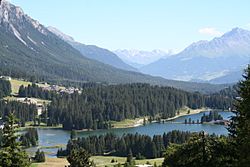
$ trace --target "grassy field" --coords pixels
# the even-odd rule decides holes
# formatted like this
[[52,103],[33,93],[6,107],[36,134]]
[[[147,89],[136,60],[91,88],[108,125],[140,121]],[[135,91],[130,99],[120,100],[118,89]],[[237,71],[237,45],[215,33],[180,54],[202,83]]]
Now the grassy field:
[[62,124],[61,124],[57,126],[48,126],[44,123],[41,123],[40,126],[35,126],[34,127],[33,122],[26,122],[25,127],[20,127],[19,126],[18,131],[22,131],[28,128],[37,128],[52,129],[62,129]]
[[[164,119],[168,121],[169,120],[177,119],[176,118],[188,115],[197,114],[201,112],[212,110],[208,108],[192,109],[188,108],[189,107],[185,107],[180,109],[177,111],[177,112],[176,116],[166,119]],[[178,113],[179,111],[179,115]]]
[[34,163],[33,165],[32,163],[30,167],[38,167],[38,165]]
[[[45,102],[46,105],[50,103],[50,102],[51,101],[42,99],[34,98],[28,98],[35,101],[39,104],[44,104]],[[8,97],[3,98],[9,101],[19,101],[17,100],[22,98],[12,96],[8,96]]]
[[47,158],[46,156],[46,162],[42,163],[35,163],[31,164],[34,165],[31,167],[66,167],[64,166],[69,165],[67,160],[64,158]]
[[[90,159],[94,161],[97,167],[112,167],[117,164],[119,163],[124,164],[125,160],[126,162],[126,157],[122,157],[106,156],[94,156]],[[64,158],[47,158],[46,156],[46,162],[44,163],[34,163],[32,167],[63,167],[68,164],[67,160]],[[162,158],[158,158],[156,159],[150,159],[140,160],[136,160],[136,164],[145,164],[148,162],[153,165],[155,162],[157,165],[161,165],[164,159]],[[115,162],[116,163],[111,163],[111,162],[114,158]]]
[[143,119],[145,118],[137,118],[135,119],[126,119],[122,121],[119,122],[115,121],[111,121],[111,124],[113,128],[126,128],[138,126],[143,124]]
[[[113,128],[126,128],[138,126],[143,125],[143,121],[144,119],[142,116],[141,118],[131,119],[126,119],[122,121],[119,122],[115,121],[111,121],[111,124]],[[169,118],[165,120],[171,120],[182,116],[196,114],[204,111],[208,111],[210,109],[205,108],[197,109],[191,109],[187,107],[184,107],[178,110],[179,114],[177,113],[175,117]],[[148,120],[147,116],[146,118],[145,116],[146,120]]]
[[[27,86],[32,84],[31,82],[15,79],[13,79],[10,81],[12,89],[12,93],[13,95],[17,95],[19,90],[19,87],[22,85],[26,87]],[[36,85],[38,85],[40,87],[47,87],[51,85],[47,84],[36,83]],[[61,89],[66,89],[65,87],[61,86],[58,87]]]
[[33,83],[25,81],[14,79],[13,79],[9,82],[11,82],[12,92],[12,94],[16,95],[17,93],[18,95],[19,88],[21,85],[28,86],[28,85]]
[[[117,164],[119,163],[124,164],[125,160],[126,162],[126,157],[122,157],[108,156],[94,156],[90,158],[94,161],[97,167],[103,167],[107,166],[108,167],[112,167]],[[137,165],[142,164],[140,165],[145,164],[148,162],[153,165],[156,162],[157,165],[161,165],[164,159],[165,158],[158,158],[156,159],[151,159],[139,160],[135,160],[135,161]],[[114,158],[115,163],[111,163],[111,162]]]

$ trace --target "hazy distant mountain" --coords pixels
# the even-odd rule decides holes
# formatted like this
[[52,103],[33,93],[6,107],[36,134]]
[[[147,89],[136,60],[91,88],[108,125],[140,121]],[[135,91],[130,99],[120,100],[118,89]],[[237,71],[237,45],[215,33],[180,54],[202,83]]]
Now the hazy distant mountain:
[[[230,32],[226,33],[222,36],[214,39],[210,41],[200,41],[192,44],[188,47],[178,54],[171,56],[172,57],[163,58],[155,62],[141,68],[140,71],[145,73],[170,79],[185,80],[185,81],[196,80],[208,81],[225,76],[230,73],[236,71],[240,71],[245,68],[250,61],[250,32],[246,30],[238,28],[233,28]],[[236,82],[238,77],[232,77],[231,80],[229,76],[228,77],[227,82],[231,83]]]
[[123,49],[125,50],[118,49],[120,50],[115,50],[114,53],[119,56],[122,60],[134,67],[139,68],[140,68],[145,65],[149,64],[158,60],[161,58],[170,56],[172,51],[166,52],[159,50],[147,51],[133,50],[129,50]]
[[71,37],[63,33],[59,30],[53,27],[48,27],[48,31],[49,30],[65,41],[69,43],[71,45],[76,49],[80,51],[84,56],[112,66],[118,68],[125,70],[132,71],[137,71],[136,69],[122,61],[117,55],[110,51],[106,49],[101,48],[94,45],[87,45],[77,42]]
[[231,71],[227,74],[221,77],[216,78],[209,81],[209,83],[218,84],[236,83],[237,82],[241,80],[242,80],[243,70],[238,70],[240,71]]
[[158,77],[154,77],[135,72],[125,71],[85,57],[81,53],[66,42],[51,32],[45,27],[25,14],[21,8],[15,6],[4,0],[2,0],[0,8],[0,75],[10,75],[19,78],[36,78],[57,83],[80,82],[78,83],[89,82],[102,82],[115,84],[122,83],[133,83],[137,82],[144,83],[148,83],[156,85],[160,85],[171,86],[191,91],[213,92],[221,89],[225,87],[225,85],[220,85],[202,84],[168,80]]

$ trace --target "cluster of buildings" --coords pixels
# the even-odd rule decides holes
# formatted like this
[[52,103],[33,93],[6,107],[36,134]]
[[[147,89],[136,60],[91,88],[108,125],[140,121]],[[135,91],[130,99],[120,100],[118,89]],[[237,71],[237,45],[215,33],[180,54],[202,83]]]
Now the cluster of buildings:
[[65,94],[72,94],[76,92],[78,92],[80,95],[82,91],[80,89],[72,87],[66,88],[61,87],[57,85],[49,85],[42,88],[45,90],[51,91],[55,91],[59,93],[63,94],[67,93]]

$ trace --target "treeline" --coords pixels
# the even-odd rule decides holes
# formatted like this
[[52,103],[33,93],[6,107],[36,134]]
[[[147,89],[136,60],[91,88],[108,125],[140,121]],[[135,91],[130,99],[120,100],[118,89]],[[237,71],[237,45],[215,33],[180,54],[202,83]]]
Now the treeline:
[[7,101],[2,100],[1,102],[0,100],[0,115],[4,120],[5,121],[6,116],[13,112],[15,116],[19,119],[20,123],[23,124],[27,121],[32,121],[34,120],[36,115],[37,115],[37,110],[35,105],[31,104],[27,104],[15,101]]
[[216,111],[210,111],[209,114],[205,114],[205,112],[201,118],[201,123],[215,121],[219,120],[223,120],[223,117]]
[[111,121],[121,121],[125,119],[132,119],[144,116],[149,116],[156,119],[156,116],[164,119],[175,116],[177,110],[185,106],[195,109],[203,107],[207,107],[224,109],[229,108],[232,104],[232,100],[227,98],[212,96],[205,96],[198,93],[191,93],[169,87],[151,86],[147,84],[128,84],[124,85],[98,85],[83,87],[82,94],[77,93],[70,95],[61,95],[56,98],[53,98],[51,103],[48,107],[48,115],[45,117],[49,117],[48,125],[55,125],[62,124],[64,129],[68,130],[75,129],[98,129],[110,127],[108,123]]
[[232,86],[231,86],[227,88],[223,89],[217,93],[212,94],[214,95],[219,95],[233,99],[234,99],[239,96],[238,90],[238,86],[237,84]]
[[175,130],[161,135],[155,135],[152,137],[146,135],[134,134],[125,134],[120,137],[114,134],[110,133],[104,135],[96,136],[90,136],[85,138],[81,138],[73,139],[69,140],[66,150],[61,150],[63,149],[58,150],[57,156],[67,156],[73,149],[77,149],[82,148],[89,152],[92,155],[104,155],[121,156],[125,157],[131,152],[137,159],[152,158],[157,158],[163,156],[166,149],[170,143],[176,143],[180,144],[185,142],[194,134],[190,132],[184,132]]
[[210,111],[209,114],[204,113],[201,118],[199,121],[199,119],[195,120],[190,119],[192,118],[186,119],[185,118],[185,122],[183,123],[188,124],[202,124],[206,122],[216,121],[219,120],[223,120],[223,118],[219,113],[218,111]]
[[22,85],[20,86],[18,96],[21,97],[30,97],[39,98],[43,99],[50,100],[53,98],[58,96],[57,92],[53,91],[44,90],[42,87],[40,87],[34,83],[31,85],[27,85],[29,86],[25,87]]
[[26,147],[27,148],[33,146],[37,146],[38,142],[38,134],[37,129],[33,128],[29,128],[28,130],[27,128],[27,132],[21,135],[19,140],[20,140],[22,146]]
[[11,85],[9,81],[2,79],[0,79],[0,99],[4,97],[9,96],[11,93]]
[[219,167],[233,167],[238,166],[234,162],[236,158],[235,154],[234,143],[231,142],[229,137],[221,136],[220,137],[216,136],[211,136],[207,135],[203,132],[195,135],[188,140],[189,141],[181,145],[171,144],[166,151],[165,158],[162,167],[183,167],[187,166],[198,167],[202,166],[205,167],[212,167],[210,166]]

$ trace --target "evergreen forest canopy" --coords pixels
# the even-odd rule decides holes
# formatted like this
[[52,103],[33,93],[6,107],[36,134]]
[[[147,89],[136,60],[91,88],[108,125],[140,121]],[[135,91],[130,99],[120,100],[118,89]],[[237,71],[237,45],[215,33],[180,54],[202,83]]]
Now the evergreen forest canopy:
[[96,136],[91,136],[84,138],[78,138],[69,140],[67,145],[66,150],[59,149],[57,155],[58,157],[63,156],[68,156],[71,151],[75,149],[83,148],[84,149],[93,156],[98,155],[105,155],[119,156],[126,157],[130,152],[139,159],[152,158],[156,158],[163,157],[164,153],[166,149],[169,145],[171,143],[181,144],[187,141],[187,140],[196,133],[177,131],[179,130],[175,130],[161,135],[155,135],[151,137],[147,135],[133,134],[124,134],[120,137],[112,133],[108,133],[104,135]]
[[0,79],[0,99],[4,97],[9,96],[11,93],[11,85],[9,81],[2,79]]
[[55,125],[62,124],[64,129],[68,130],[75,129],[101,129],[110,127],[109,121],[121,121],[125,119],[132,119],[140,117],[149,116],[155,119],[158,117],[164,119],[172,117],[176,115],[179,109],[185,106],[195,109],[203,107],[207,107],[225,110],[233,106],[233,100],[230,98],[217,95],[203,95],[199,93],[191,93],[169,87],[150,86],[149,84],[127,84],[125,85],[95,85],[93,86],[89,85],[85,87],[84,86],[81,94],[75,93],[70,95],[68,94],[59,95],[52,99],[52,101],[48,107],[48,111],[45,115],[45,117],[49,117],[48,125]]
[[13,112],[15,116],[19,119],[19,123],[25,124],[25,122],[29,121],[33,121],[35,118],[37,114],[37,110],[36,105],[32,104],[27,104],[15,101],[10,101],[6,102],[3,100],[1,100],[0,103],[0,115],[5,121],[6,119],[6,117],[10,115],[9,114]]

